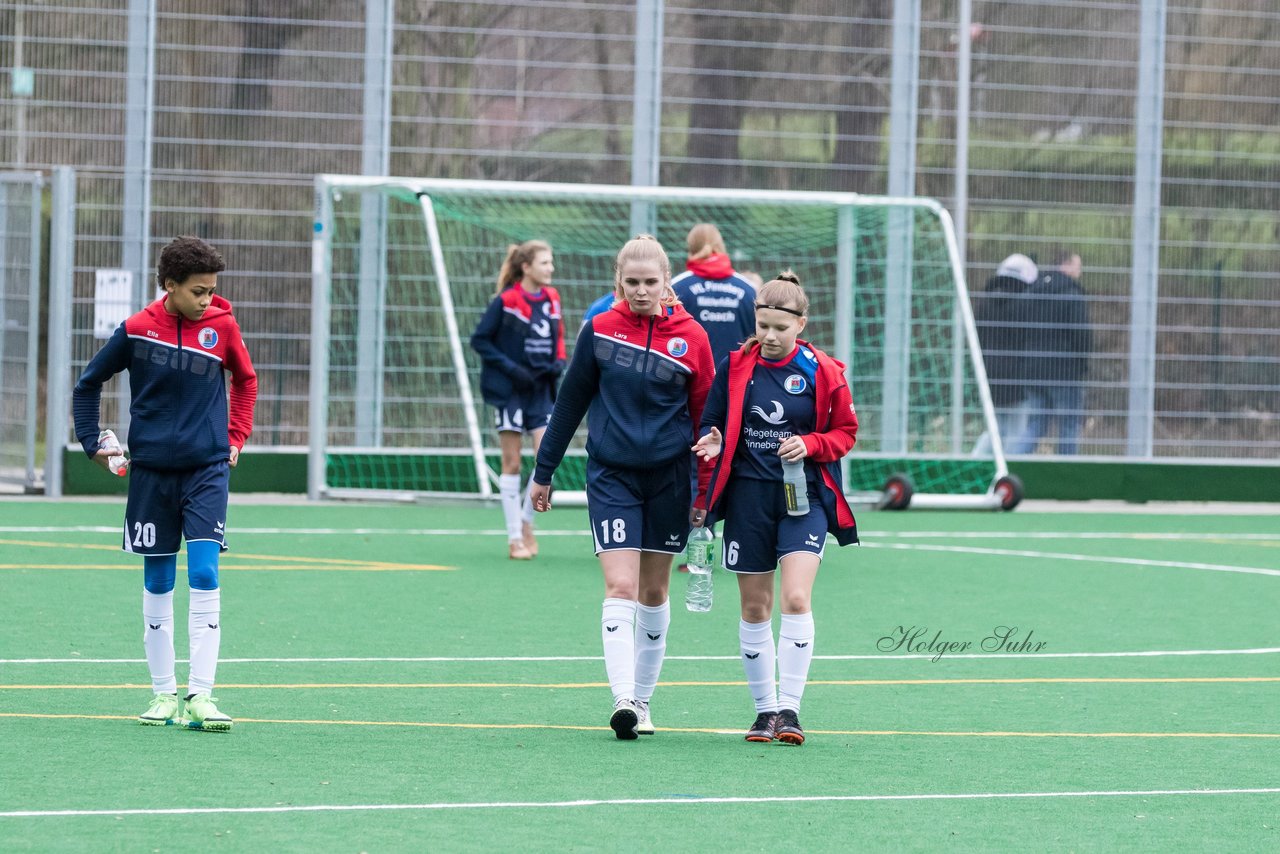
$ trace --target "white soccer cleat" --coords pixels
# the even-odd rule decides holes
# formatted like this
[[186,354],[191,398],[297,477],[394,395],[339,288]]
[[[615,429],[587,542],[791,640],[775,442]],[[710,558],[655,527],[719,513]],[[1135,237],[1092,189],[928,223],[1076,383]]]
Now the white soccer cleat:
[[649,702],[637,699],[634,702],[637,711],[638,719],[635,729],[638,735],[652,735],[656,732],[650,716]]

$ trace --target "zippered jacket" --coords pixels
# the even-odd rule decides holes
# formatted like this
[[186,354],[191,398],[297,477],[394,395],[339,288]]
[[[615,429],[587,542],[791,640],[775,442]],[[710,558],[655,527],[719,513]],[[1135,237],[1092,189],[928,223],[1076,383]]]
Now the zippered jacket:
[[[165,310],[166,295],[124,321],[87,365],[72,392],[76,436],[88,456],[93,457],[98,449],[101,387],[113,376],[127,369],[131,395],[128,446],[132,462],[149,468],[172,470],[193,468],[229,459],[230,447],[242,448],[251,432],[257,393],[257,377],[229,302],[216,294],[201,319],[193,321]],[[232,374],[229,405],[224,373]]]
[[587,454],[599,464],[621,469],[647,469],[667,463],[689,452],[715,370],[705,330],[678,304],[655,316],[635,315],[624,301],[588,321],[580,333],[540,447],[533,480],[548,485],[584,415],[588,421]]
[[[801,436],[807,451],[806,463],[816,463],[821,486],[820,492],[829,530],[842,546],[858,542],[856,521],[843,491],[840,461],[855,446],[858,421],[842,364],[807,342],[797,340],[797,344],[813,353],[817,361],[815,380],[815,431]],[[716,458],[699,466],[699,487],[695,507],[714,511],[733,472],[733,463],[742,429],[743,412],[751,378],[758,361],[759,343],[751,342],[730,354],[714,381],[701,421],[699,435],[705,434],[714,425],[723,435],[722,451]]]
[[560,297],[554,287],[544,287],[536,298],[528,294],[518,280],[491,299],[469,342],[482,361],[480,386],[485,403],[499,407],[505,406],[519,392],[526,392],[533,383],[549,383],[554,397],[555,383],[564,367],[566,356]]
[[751,284],[735,272],[727,255],[714,254],[706,258],[687,261],[688,270],[672,278],[672,286],[685,308],[707,331],[716,365],[755,331],[755,291]]

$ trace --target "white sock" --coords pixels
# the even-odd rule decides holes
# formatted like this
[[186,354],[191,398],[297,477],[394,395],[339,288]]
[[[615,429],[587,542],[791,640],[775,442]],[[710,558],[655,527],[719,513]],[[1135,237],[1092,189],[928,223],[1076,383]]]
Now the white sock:
[[652,696],[660,674],[667,644],[667,634],[670,623],[670,605],[667,601],[658,606],[637,605],[635,640],[635,698],[647,702]]
[[535,512],[529,491],[533,484],[531,476],[523,494],[523,499],[521,509],[522,523],[532,525],[535,517]]
[[778,699],[779,709],[790,709],[798,712],[813,655],[813,644],[815,633],[812,612],[803,614],[782,614],[779,636],[778,651],[779,684]]
[[190,593],[189,620],[190,670],[188,689],[189,693],[212,693],[220,647],[220,589],[206,590],[191,589]]
[[499,479],[499,488],[502,505],[509,541],[522,541],[522,528],[520,486],[520,474],[500,474]]
[[173,592],[155,595],[144,588],[142,609],[145,622],[144,635],[144,649],[151,676],[153,693],[176,693],[175,669]]
[[743,665],[749,689],[754,699],[757,713],[766,712],[775,712],[779,709],[775,679],[775,646],[771,622],[751,623],[740,621],[739,634]]
[[634,625],[637,608],[636,601],[614,598],[607,598],[603,601],[601,630],[606,671],[615,701],[624,698],[635,698],[635,652]]

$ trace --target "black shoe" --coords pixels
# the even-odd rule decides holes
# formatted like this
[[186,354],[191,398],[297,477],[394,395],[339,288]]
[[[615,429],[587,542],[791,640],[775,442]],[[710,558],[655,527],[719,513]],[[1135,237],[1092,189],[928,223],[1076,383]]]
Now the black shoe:
[[797,711],[784,709],[777,713],[774,724],[775,738],[785,743],[798,746],[803,744],[805,740],[804,732],[798,720]]
[[775,737],[775,712],[762,712],[757,715],[754,723],[746,733],[745,740],[749,742],[760,742],[765,743],[773,741]]
[[610,725],[619,740],[634,740],[639,736],[636,728],[639,721],[639,716],[634,702],[628,698],[616,700],[610,720]]

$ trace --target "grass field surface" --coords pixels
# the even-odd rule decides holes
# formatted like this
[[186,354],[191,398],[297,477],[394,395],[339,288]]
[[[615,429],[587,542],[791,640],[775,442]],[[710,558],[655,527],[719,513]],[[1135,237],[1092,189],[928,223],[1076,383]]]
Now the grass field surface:
[[[233,500],[222,567],[222,657],[215,696],[237,723],[228,735],[137,725],[151,693],[141,647],[141,559],[118,551],[122,502],[0,501],[0,851],[443,851],[1274,850],[1280,847],[1280,517],[1239,513],[861,513],[862,547],[829,547],[815,590],[816,654],[800,715],[809,739],[802,748],[742,741],[754,712],[737,655],[737,585],[718,571],[715,608],[708,614],[688,614],[681,604],[684,576],[675,576],[668,657],[652,704],[657,735],[619,743],[607,726],[611,703],[600,651],[601,580],[581,508],[559,508],[539,518],[541,555],[530,563],[507,561],[499,509],[479,505],[243,504]],[[186,587],[181,558],[175,604],[179,683],[184,679]]]

